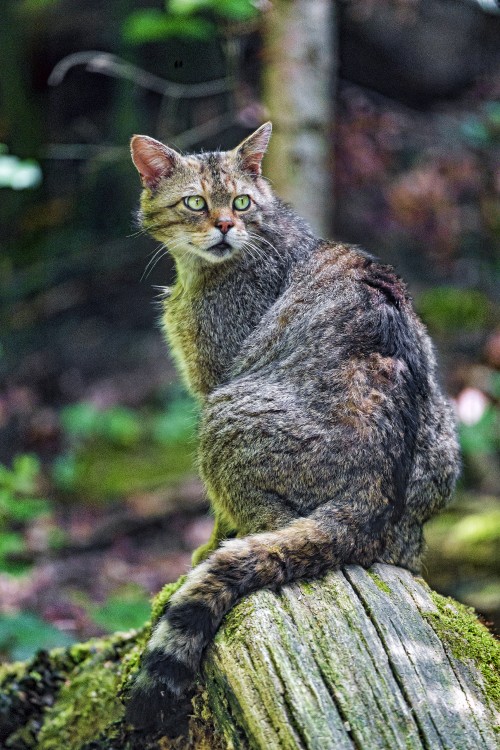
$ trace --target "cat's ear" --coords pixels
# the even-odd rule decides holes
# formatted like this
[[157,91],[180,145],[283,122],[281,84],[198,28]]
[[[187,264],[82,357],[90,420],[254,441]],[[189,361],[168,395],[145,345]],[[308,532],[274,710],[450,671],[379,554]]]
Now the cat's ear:
[[162,178],[169,177],[179,164],[181,157],[178,153],[151,137],[140,135],[133,135],[130,146],[132,159],[141,177],[144,187],[154,189]]
[[234,151],[244,171],[257,175],[261,175],[261,163],[268,146],[272,131],[272,122],[266,122],[253,133],[244,140]]

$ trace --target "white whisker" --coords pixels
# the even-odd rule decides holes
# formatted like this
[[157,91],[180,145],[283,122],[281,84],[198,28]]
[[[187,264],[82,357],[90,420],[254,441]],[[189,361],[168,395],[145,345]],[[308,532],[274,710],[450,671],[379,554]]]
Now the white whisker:
[[142,226],[135,232],[128,235],[127,234],[127,238],[134,238],[141,235],[147,235],[150,231],[155,229],[161,226],[161,223],[151,225],[147,226]]
[[149,276],[156,265],[161,260],[170,252],[177,249],[180,244],[181,244],[182,240],[178,240],[177,242],[169,243],[163,243],[153,251],[153,257],[149,261],[141,277],[141,281]]
[[147,277],[154,266],[158,257],[162,252],[165,248],[165,244],[161,243],[156,249],[152,251],[153,254],[146,266],[140,279],[141,283]]

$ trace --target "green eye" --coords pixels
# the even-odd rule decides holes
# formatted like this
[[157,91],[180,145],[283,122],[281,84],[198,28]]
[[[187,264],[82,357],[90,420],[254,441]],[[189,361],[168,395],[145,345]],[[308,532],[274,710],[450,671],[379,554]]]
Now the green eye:
[[247,195],[239,195],[234,199],[233,203],[233,207],[237,210],[242,211],[247,209],[250,207],[251,201],[250,197]]
[[200,211],[206,208],[206,202],[203,197],[197,195],[189,196],[183,199],[185,206],[194,211]]

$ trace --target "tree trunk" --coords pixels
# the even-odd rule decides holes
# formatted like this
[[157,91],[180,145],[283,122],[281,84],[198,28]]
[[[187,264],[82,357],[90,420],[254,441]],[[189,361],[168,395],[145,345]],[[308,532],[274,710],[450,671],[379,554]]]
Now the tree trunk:
[[[469,610],[432,592],[422,580],[414,578],[409,572],[392,566],[376,565],[368,572],[355,565],[329,574],[323,580],[287,586],[278,594],[263,590],[245,599],[228,615],[205,659],[202,677],[195,696],[187,735],[171,741],[134,732],[122,722],[123,708],[116,694],[127,674],[135,668],[148,631],[114,635],[108,639],[38,655],[31,663],[6,666],[0,674],[0,746],[17,750],[147,750],[334,750],[391,750],[396,748],[438,750],[498,749],[500,694],[500,646]],[[176,586],[170,586],[158,599],[155,607],[157,614]]]
[[331,147],[333,84],[336,63],[334,3],[330,0],[274,0],[265,15],[265,43],[264,100],[274,127],[266,162],[265,172],[272,176],[272,186],[279,196],[292,204],[299,214],[308,221],[319,236],[328,236],[333,213]]

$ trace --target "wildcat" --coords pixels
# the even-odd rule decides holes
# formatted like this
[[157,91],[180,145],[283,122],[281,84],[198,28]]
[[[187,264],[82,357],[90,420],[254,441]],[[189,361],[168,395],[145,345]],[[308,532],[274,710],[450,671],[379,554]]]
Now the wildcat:
[[449,500],[457,476],[459,461],[453,414],[437,383],[434,353],[425,329],[413,311],[406,288],[395,272],[356,247],[317,239],[304,221],[276,197],[261,173],[261,163],[272,131],[267,122],[232,151],[183,156],[148,136],[134,136],[131,143],[132,158],[143,182],[140,216],[142,224],[175,258],[177,279],[164,301],[164,328],[186,386],[201,402],[202,415],[199,436],[199,469],[215,514],[215,528],[209,543],[195,553],[195,566],[156,624],[131,689],[127,716],[137,726],[172,726],[194,679],[203,653],[229,609],[244,595],[264,587],[278,588],[290,581],[316,577],[345,564],[356,563],[366,567],[379,560],[419,572],[423,523]]

